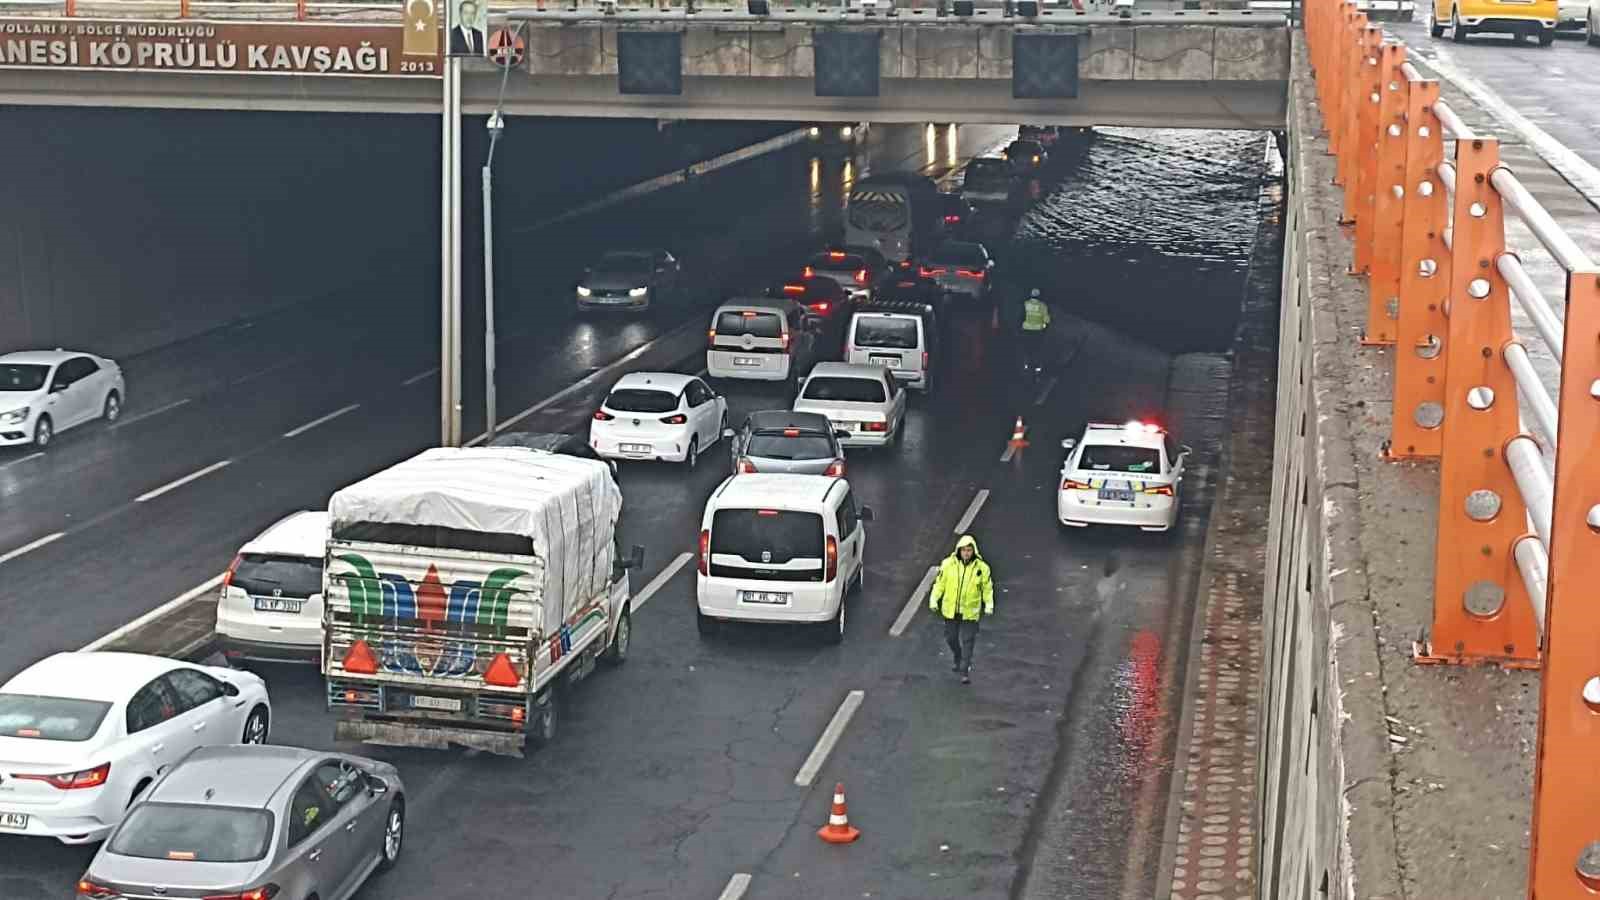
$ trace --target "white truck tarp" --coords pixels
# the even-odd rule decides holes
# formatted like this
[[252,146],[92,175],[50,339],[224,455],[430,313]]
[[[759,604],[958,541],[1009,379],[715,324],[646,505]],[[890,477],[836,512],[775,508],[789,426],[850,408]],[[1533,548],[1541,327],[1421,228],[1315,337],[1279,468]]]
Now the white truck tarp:
[[613,562],[613,537],[623,498],[604,462],[520,448],[432,448],[334,493],[328,504],[334,533],[343,525],[362,523],[419,525],[523,536],[531,539],[533,552],[544,564],[543,606],[547,617],[559,609],[564,620],[589,600],[606,594]]

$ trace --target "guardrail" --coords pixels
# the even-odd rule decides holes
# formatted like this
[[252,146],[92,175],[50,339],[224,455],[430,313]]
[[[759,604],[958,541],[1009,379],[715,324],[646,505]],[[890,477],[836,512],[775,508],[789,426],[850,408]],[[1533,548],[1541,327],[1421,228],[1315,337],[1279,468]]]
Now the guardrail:
[[[1437,458],[1441,464],[1432,630],[1412,648],[1418,663],[1487,663],[1543,670],[1528,893],[1541,899],[1593,897],[1600,884],[1600,705],[1600,602],[1590,595],[1600,588],[1600,270],[1500,160],[1498,140],[1474,133],[1440,97],[1440,86],[1406,61],[1406,46],[1389,42],[1350,1],[1321,0],[1307,6],[1306,29],[1318,94],[1345,199],[1342,221],[1355,229],[1353,274],[1370,280],[1364,344],[1394,346],[1394,403],[1387,459]],[[1560,318],[1506,242],[1505,214],[1517,215],[1565,272],[1565,316]],[[1555,399],[1539,380],[1511,321],[1512,302],[1526,313],[1562,368]],[[1529,435],[1519,394],[1544,440]],[[1445,159],[1445,135],[1455,139],[1453,159]]]

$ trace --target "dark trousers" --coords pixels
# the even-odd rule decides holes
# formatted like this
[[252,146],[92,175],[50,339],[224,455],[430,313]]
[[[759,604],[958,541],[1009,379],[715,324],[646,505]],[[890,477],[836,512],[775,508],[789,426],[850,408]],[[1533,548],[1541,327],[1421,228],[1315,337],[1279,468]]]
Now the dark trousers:
[[976,640],[979,630],[979,621],[951,618],[945,620],[945,636],[947,644],[954,654],[956,663],[965,673],[970,671]]

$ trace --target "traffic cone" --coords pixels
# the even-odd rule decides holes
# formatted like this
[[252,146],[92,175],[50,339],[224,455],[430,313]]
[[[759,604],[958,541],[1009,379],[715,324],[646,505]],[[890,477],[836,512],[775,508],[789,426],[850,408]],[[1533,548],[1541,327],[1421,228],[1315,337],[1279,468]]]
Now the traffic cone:
[[1025,438],[1025,427],[1023,422],[1023,418],[1019,415],[1016,420],[1012,437],[1008,444],[1014,448],[1022,448],[1026,447],[1030,444]]
[[838,783],[835,789],[830,816],[828,824],[819,829],[818,834],[823,841],[835,844],[841,844],[853,842],[859,838],[861,831],[849,825],[843,783]]

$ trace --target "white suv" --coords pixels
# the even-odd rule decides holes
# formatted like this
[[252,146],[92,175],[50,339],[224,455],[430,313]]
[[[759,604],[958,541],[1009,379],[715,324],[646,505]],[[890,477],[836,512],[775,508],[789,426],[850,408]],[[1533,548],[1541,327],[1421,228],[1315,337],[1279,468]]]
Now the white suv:
[[842,478],[814,475],[756,473],[729,477],[713,492],[706,505],[699,537],[697,592],[697,622],[701,634],[712,634],[723,619],[773,623],[823,623],[829,643],[842,641],[845,625],[845,601],[852,587],[861,587],[864,573],[865,523],[874,519],[870,507],[859,506],[848,481]]
[[322,642],[324,556],[330,522],[326,511],[303,511],[289,515],[243,546],[224,575],[218,604],[215,629],[224,655],[229,661],[247,660],[319,662]]
[[1089,423],[1081,440],[1066,439],[1061,443],[1067,453],[1063,463],[1058,501],[1058,520],[1064,526],[1112,525],[1135,526],[1147,531],[1168,531],[1177,521],[1185,461],[1191,450],[1186,446],[1175,452],[1167,433],[1159,425],[1135,421],[1123,424]]

